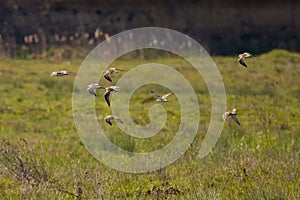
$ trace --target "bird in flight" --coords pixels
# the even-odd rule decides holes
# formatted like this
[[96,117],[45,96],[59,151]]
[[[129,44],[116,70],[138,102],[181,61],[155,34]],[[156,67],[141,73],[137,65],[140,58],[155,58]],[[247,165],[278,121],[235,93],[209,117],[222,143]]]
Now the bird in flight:
[[105,90],[104,97],[108,105],[109,107],[110,105],[110,93],[113,92],[118,92],[117,88],[119,87],[116,86],[112,86],[105,88]]
[[226,112],[223,114],[223,118],[224,122],[227,122],[229,116],[231,116],[234,121],[239,125],[240,125],[240,123],[236,116],[237,115],[235,107],[231,112]]
[[244,59],[249,57],[253,56],[253,55],[247,52],[243,52],[245,53],[239,54],[238,58],[238,62],[245,67],[247,67],[246,62],[245,64]]
[[123,124],[123,121],[121,120],[116,116],[109,115],[104,118],[105,122],[109,124],[111,127],[112,125],[111,119],[112,120],[114,120],[119,122]]
[[161,102],[168,102],[167,97],[173,93],[168,93],[163,95],[162,97],[157,94],[152,90],[150,91],[152,94],[156,99],[156,101]]
[[71,72],[67,72],[66,70],[61,70],[63,71],[55,71],[50,73],[50,76],[55,76],[59,77],[71,74]]
[[103,77],[109,81],[112,82],[111,78],[110,77],[111,74],[115,74],[119,72],[117,71],[123,71],[123,70],[115,68],[111,68],[107,69],[103,74]]
[[92,83],[94,84],[89,84],[87,88],[87,91],[91,94],[95,96],[96,96],[96,89],[105,89],[105,88],[97,83]]

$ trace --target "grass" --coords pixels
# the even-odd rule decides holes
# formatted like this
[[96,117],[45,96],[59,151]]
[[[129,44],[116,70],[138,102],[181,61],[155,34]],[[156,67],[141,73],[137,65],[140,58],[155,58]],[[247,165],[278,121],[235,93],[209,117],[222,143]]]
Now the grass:
[[[228,110],[237,107],[241,126],[231,123],[225,124],[222,134],[212,152],[202,160],[198,155],[202,140],[209,124],[210,114],[210,101],[207,89],[203,80],[184,60],[170,56],[163,58],[130,59],[126,57],[117,61],[111,65],[124,66],[128,69],[143,63],[156,62],[171,66],[187,77],[197,94],[201,114],[198,134],[194,142],[184,155],[172,164],[160,170],[142,174],[123,173],[109,168],[97,161],[85,148],[77,134],[72,116],[72,96],[74,76],[62,77],[49,77],[49,72],[56,70],[65,69],[76,72],[80,65],[80,60],[58,62],[43,60],[1,60],[0,65],[0,145],[0,196],[4,199],[203,199],[300,199],[300,159],[300,113],[299,106],[300,88],[299,70],[300,54],[279,50],[275,50],[246,60],[249,67],[246,69],[238,64],[235,57],[213,57],[222,75],[227,93],[227,102]],[[153,151],[162,147],[175,137],[180,112],[176,98],[170,96],[170,102],[164,105],[168,115],[168,121],[161,132],[152,138],[146,140],[132,138],[122,133],[116,126],[108,127],[103,121],[103,117],[110,113],[101,95],[95,105],[100,124],[114,143],[131,152]],[[135,106],[130,106],[130,111],[136,123],[142,125],[149,123],[148,110],[155,103],[148,92],[150,87],[159,93],[168,92],[167,88],[161,88],[157,85],[148,85],[138,89],[131,99],[131,103],[137,102]],[[100,83],[107,85],[101,78]],[[117,75],[114,80],[121,76]]]

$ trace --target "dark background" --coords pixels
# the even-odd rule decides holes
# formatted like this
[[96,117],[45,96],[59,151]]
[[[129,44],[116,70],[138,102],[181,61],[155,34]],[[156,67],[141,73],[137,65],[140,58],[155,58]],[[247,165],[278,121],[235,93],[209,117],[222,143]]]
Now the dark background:
[[213,55],[234,55],[243,51],[249,51],[258,54],[277,48],[285,49],[293,51],[300,51],[300,40],[298,36],[300,32],[300,1],[287,1],[279,0],[271,1],[265,0],[261,1],[205,0],[191,0],[187,1],[155,0],[150,1],[132,0],[112,0],[108,1],[84,0],[29,0],[25,1],[17,0],[0,0],[0,58],[7,57],[19,57],[26,53],[34,57],[45,57],[52,48],[68,47],[89,50],[106,37],[128,29],[147,26],[165,27],[179,31],[192,37],[205,47],[208,52]]

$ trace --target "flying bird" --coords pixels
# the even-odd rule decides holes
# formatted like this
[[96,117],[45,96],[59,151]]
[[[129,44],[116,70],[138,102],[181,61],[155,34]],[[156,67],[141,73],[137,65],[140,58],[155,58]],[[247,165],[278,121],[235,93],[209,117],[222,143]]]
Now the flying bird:
[[112,120],[114,120],[119,122],[123,124],[123,121],[121,120],[116,116],[109,115],[104,118],[105,122],[109,124],[111,127],[112,125],[111,119]]
[[106,70],[103,74],[104,78],[111,82],[112,82],[111,78],[110,77],[111,74],[115,74],[119,72],[117,71],[123,71],[123,70],[115,68],[110,68]]
[[116,86],[111,86],[107,88],[104,89],[106,90],[104,94],[104,97],[108,105],[109,107],[110,105],[110,93],[113,92],[118,92],[117,88],[119,87]]
[[237,115],[235,107],[231,112],[226,112],[223,114],[223,118],[224,122],[227,122],[229,116],[231,116],[234,121],[239,125],[240,125],[240,123],[236,116]]
[[105,89],[105,88],[97,83],[92,83],[94,84],[89,84],[87,88],[87,91],[91,94],[95,96],[96,96],[96,89]]
[[63,71],[57,71],[51,72],[50,76],[59,76],[57,77],[68,75],[70,74],[65,70],[61,70]]
[[247,52],[243,52],[245,53],[239,54],[238,58],[238,62],[245,67],[247,67],[246,62],[245,64],[244,59],[249,57],[253,56],[253,55]]
[[168,102],[167,97],[173,93],[168,93],[164,95],[161,97],[152,90],[150,91],[155,98],[157,98],[156,101],[161,102]]

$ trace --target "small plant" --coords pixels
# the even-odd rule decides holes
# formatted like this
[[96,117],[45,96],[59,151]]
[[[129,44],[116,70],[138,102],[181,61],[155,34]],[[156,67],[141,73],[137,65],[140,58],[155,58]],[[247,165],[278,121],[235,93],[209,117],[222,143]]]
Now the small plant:
[[3,168],[7,172],[12,175],[19,181],[22,183],[36,183],[40,184],[48,181],[48,174],[44,166],[44,162],[36,157],[31,150],[27,149],[27,140],[22,139],[16,144],[12,144],[7,140],[3,140],[0,145],[0,161]]

